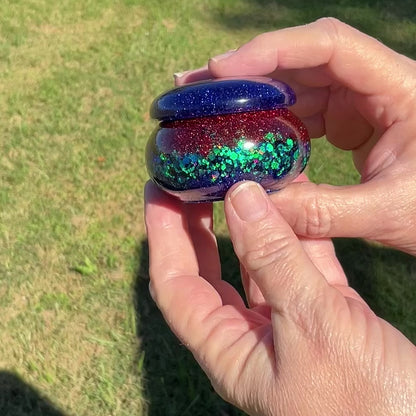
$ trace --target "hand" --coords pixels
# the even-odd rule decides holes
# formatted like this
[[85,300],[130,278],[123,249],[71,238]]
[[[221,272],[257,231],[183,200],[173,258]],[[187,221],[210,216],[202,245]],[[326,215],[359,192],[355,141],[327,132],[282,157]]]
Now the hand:
[[286,29],[260,35],[235,51],[210,60],[208,67],[187,72],[175,81],[180,84],[208,77],[267,75],[288,82],[298,95],[298,102],[292,109],[305,123],[312,137],[326,136],[330,142],[341,149],[352,150],[354,162],[362,177],[361,185],[338,187],[308,183],[291,185],[272,196],[273,201],[297,234],[316,238],[337,236],[370,238],[416,255],[416,62],[391,50],[374,39],[332,18],[326,18],[305,26]]
[[229,284],[222,280],[216,241],[212,229],[212,208],[210,204],[187,205],[163,193],[152,184],[146,186],[146,221],[149,239],[151,292],[170,327],[193,354],[209,377],[216,391],[225,399],[252,415],[306,416],[325,415],[416,415],[416,348],[400,333],[374,314],[354,290],[349,288],[329,241],[299,240],[262,189],[251,181],[235,185],[227,195],[225,202],[226,216],[235,251],[240,261],[249,308]]

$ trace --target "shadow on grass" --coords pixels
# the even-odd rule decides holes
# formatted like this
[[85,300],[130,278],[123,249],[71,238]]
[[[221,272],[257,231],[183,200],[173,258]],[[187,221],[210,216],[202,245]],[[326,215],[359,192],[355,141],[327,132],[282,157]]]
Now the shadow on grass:
[[[148,288],[148,255],[147,242],[143,241],[139,247],[140,263],[135,285],[135,304],[137,319],[137,334],[140,344],[139,356],[144,351],[143,367],[145,381],[144,396],[149,402],[149,416],[191,415],[195,416],[218,415],[240,415],[244,414],[221,400],[212,389],[208,380],[191,355],[177,340],[168,328],[149,295]],[[416,325],[414,318],[416,311],[414,296],[416,289],[416,259],[396,251],[368,244],[360,240],[350,239],[335,239],[335,245],[337,253],[353,287],[364,297],[376,313],[396,326],[416,343]],[[223,278],[229,281],[241,291],[241,285],[239,279],[239,266],[229,239],[219,237],[218,242],[223,266]]]
[[[138,354],[138,361],[140,357],[140,352],[144,352],[143,374],[144,378],[144,397],[148,402],[148,416],[205,416],[209,415],[228,416],[235,416],[244,414],[221,399],[213,390],[208,379],[196,363],[192,355],[177,339],[171,332],[149,294],[148,287],[148,252],[147,241],[143,241],[138,250],[140,254],[140,263],[134,290],[137,330],[140,346]],[[220,251],[232,249],[229,241],[219,239]],[[226,262],[231,265],[230,270],[238,270],[238,266],[232,256],[228,254]],[[224,275],[228,279],[234,276]]]
[[47,399],[40,394],[37,390],[26,383],[18,376],[10,372],[4,371],[0,371],[0,416],[66,416],[63,412],[59,410]]
[[415,22],[416,16],[416,2],[411,0],[293,0],[286,2],[279,0],[242,0],[237,5],[232,2],[226,3],[212,11],[212,18],[230,30],[239,30],[249,28],[258,29],[259,33],[265,31],[269,31],[284,27],[294,26],[311,22],[321,17],[330,16],[338,18],[364,32],[381,40],[392,48],[411,57],[416,57],[416,45],[413,40],[416,32]]

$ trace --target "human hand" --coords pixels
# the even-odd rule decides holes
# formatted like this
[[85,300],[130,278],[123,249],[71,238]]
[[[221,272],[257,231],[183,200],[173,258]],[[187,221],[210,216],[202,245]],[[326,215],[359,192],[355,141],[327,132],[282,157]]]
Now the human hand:
[[180,84],[208,77],[267,75],[287,82],[297,92],[298,102],[290,109],[304,121],[312,137],[326,136],[329,141],[339,148],[352,151],[355,164],[361,175],[361,185],[339,187],[309,183],[293,184],[272,196],[274,203],[298,235],[313,237],[362,237],[378,241],[416,255],[416,62],[391,50],[374,39],[334,19],[326,18],[308,25],[261,34],[235,51],[210,60],[208,67],[185,73],[175,81]]
[[209,377],[216,391],[225,399],[252,415],[309,416],[320,415],[416,415],[416,348],[399,332],[374,314],[354,290],[349,288],[341,268],[337,262],[329,240],[299,240],[261,187],[251,182],[236,184],[227,195],[225,202],[226,216],[235,251],[241,263],[243,281],[250,307],[246,307],[238,293],[226,282],[221,280],[221,270],[216,242],[212,229],[212,204],[188,205],[167,195],[149,183],[146,188],[146,221],[149,242],[151,293],[173,331],[191,351]]

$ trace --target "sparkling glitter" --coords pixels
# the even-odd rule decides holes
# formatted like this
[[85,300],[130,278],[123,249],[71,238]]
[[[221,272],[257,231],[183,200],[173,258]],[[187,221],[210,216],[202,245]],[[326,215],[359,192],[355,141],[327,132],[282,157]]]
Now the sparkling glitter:
[[291,88],[285,83],[264,77],[253,77],[249,79],[220,79],[194,83],[172,89],[156,98],[151,107],[151,117],[162,121],[191,119],[223,114],[276,109],[280,107],[287,107],[295,103],[295,95]]
[[277,109],[277,110],[225,115],[188,120],[184,122],[178,121],[162,123],[148,146],[147,153],[148,168],[152,178],[167,191],[179,196],[184,200],[195,201],[222,199],[230,186],[241,180],[254,180],[260,183],[269,191],[278,189],[298,175],[305,168],[309,155],[309,141],[305,127],[288,109]]
[[228,78],[211,80],[190,84],[175,88],[161,95],[153,102],[150,112],[152,117],[159,120],[160,124],[148,141],[146,152],[146,163],[150,177],[162,188],[184,201],[202,202],[223,199],[230,186],[241,180],[255,180],[269,192],[279,189],[289,183],[305,168],[310,152],[310,144],[307,132],[301,121],[285,108],[295,103],[295,94],[289,86],[282,82],[262,77],[250,77],[245,79]]

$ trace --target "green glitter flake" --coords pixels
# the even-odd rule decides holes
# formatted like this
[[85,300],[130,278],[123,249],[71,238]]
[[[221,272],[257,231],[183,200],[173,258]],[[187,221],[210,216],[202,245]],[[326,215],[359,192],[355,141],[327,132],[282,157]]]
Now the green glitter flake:
[[298,149],[293,153],[293,157],[295,161],[297,161],[299,157],[299,149]]
[[268,132],[264,137],[265,140],[268,141],[274,141],[275,137],[274,133],[270,132]]
[[[288,174],[300,156],[300,152],[297,141],[269,131],[264,136],[262,142],[253,144],[244,137],[237,138],[235,148],[222,145],[213,146],[209,153],[205,156],[195,153],[181,154],[175,150],[171,153],[162,153],[158,155],[155,165],[157,169],[156,176],[168,179],[172,187],[189,188],[197,188],[203,186],[212,186],[229,180],[233,182],[244,179],[255,179],[269,178],[278,179]],[[301,162],[306,165],[306,160]]]
[[269,152],[273,152],[273,148],[274,149],[272,144],[271,143],[267,143],[266,146],[266,150]]

